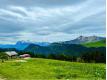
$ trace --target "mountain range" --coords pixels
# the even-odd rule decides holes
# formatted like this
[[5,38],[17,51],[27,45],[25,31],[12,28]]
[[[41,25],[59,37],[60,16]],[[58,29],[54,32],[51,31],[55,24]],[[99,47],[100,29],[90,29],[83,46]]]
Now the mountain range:
[[99,53],[98,52],[105,55],[106,47],[105,49],[106,45],[106,38],[93,36],[86,37],[82,36],[79,37],[73,40],[61,42],[51,43],[50,45],[46,46],[42,46],[35,44],[31,44],[22,51],[27,52],[29,52],[35,54],[42,54],[46,56],[46,55],[53,54],[57,54],[57,55],[62,53],[66,55],[73,56],[80,56],[84,54],[85,53],[89,53],[87,52],[93,53],[97,53],[95,52]]
[[69,44],[55,43],[50,44],[52,45],[46,46],[42,46],[31,44],[21,52],[26,52],[34,54],[41,54],[45,55],[54,54],[61,54],[62,53],[68,55],[76,56],[80,56],[85,53],[89,52],[93,52],[97,51],[101,53],[105,53],[106,49],[105,47],[86,47],[81,45],[73,44]]
[[33,44],[41,46],[47,46],[51,43],[45,42],[37,42],[33,43],[35,42],[22,41],[19,41],[15,44],[0,44],[0,48],[14,48],[18,50],[23,50],[31,44]]
[[[45,53],[47,49],[49,53],[48,47],[49,48],[50,46],[52,48],[53,45],[54,47],[55,45],[54,50],[57,45],[57,47],[62,46],[63,46],[64,50],[66,46],[69,45],[73,45],[73,44],[86,46],[86,43],[88,45],[90,43],[98,42],[99,41],[106,40],[106,38],[104,37],[90,36],[86,37],[84,36],[80,36],[76,38],[76,39],[68,41],[58,42],[53,43],[45,42],[37,42],[23,41],[19,41],[15,44],[4,44],[6,45],[0,44],[0,48],[15,48],[17,50],[26,50],[27,52],[27,48],[29,51],[30,47],[32,47],[31,50],[32,48],[34,49],[35,49],[34,52],[39,46],[40,50],[41,48],[45,50],[41,51],[42,53],[44,51]],[[34,48],[33,47],[35,46],[37,48]],[[53,51],[51,48],[52,51],[51,52]]]
[[86,36],[81,36],[73,40],[62,42],[65,44],[81,44],[85,43],[96,42],[101,40],[105,40],[107,38],[103,37],[92,36],[84,37]]

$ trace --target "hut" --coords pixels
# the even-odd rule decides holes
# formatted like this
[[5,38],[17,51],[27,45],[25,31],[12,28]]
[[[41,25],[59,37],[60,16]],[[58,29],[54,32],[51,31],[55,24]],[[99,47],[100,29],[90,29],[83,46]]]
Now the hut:
[[17,58],[18,55],[19,54],[14,51],[7,51],[9,52],[4,52],[11,58]]
[[19,56],[21,58],[28,58],[32,57],[28,54],[24,54]]

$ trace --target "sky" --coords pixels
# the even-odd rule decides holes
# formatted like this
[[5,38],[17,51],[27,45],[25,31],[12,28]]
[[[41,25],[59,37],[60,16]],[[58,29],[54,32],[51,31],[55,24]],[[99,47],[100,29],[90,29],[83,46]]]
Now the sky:
[[0,43],[5,44],[11,43],[15,43],[18,41],[22,40],[36,42],[51,42],[64,41],[71,40],[81,35],[86,36],[94,36],[92,35],[101,36],[105,36],[105,23],[106,25],[105,19],[106,13],[105,9],[106,0],[0,0]]

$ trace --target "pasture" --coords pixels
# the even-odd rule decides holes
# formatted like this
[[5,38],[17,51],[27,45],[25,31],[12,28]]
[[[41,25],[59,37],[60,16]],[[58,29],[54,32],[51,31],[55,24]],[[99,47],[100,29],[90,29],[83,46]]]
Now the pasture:
[[57,79],[64,80],[105,80],[106,68],[105,70],[106,66],[105,68],[106,65],[101,63],[102,64],[98,63],[99,64],[93,63],[85,63],[71,62],[55,60],[48,59],[34,58],[30,58],[32,59],[28,59],[25,61],[22,60],[21,63],[19,60],[19,62],[14,60],[3,62],[5,63],[0,62],[0,76],[2,79],[3,80],[40,80],[38,79],[42,80],[46,79],[47,80],[59,80]]

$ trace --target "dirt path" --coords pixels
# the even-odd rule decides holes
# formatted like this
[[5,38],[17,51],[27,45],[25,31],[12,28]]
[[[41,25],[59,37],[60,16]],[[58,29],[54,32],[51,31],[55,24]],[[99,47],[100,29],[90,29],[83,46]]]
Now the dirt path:
[[28,62],[25,60],[15,60],[15,62]]
[[7,80],[5,78],[1,78],[0,76],[0,80]]
[[6,78],[4,77],[2,77],[1,73],[0,76],[0,80],[6,80]]
[[25,60],[14,60],[12,61],[5,61],[8,62],[28,62]]
[[6,79],[1,79],[0,77],[0,80],[4,80]]

